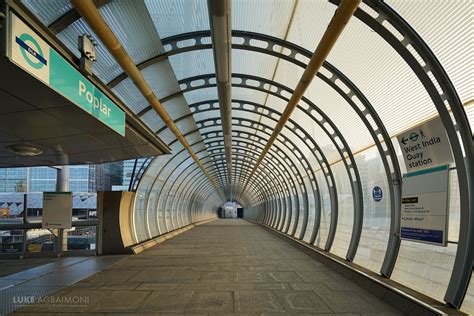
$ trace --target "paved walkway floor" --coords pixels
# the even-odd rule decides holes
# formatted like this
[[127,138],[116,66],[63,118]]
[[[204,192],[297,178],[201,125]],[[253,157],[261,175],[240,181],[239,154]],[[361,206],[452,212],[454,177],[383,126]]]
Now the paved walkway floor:
[[26,259],[20,259],[22,260],[17,259],[5,260],[4,259],[0,260],[0,277],[4,277],[9,275],[27,270],[40,266],[62,260],[62,258],[30,258]]
[[259,226],[242,220],[217,220],[188,231],[138,255],[129,257],[80,282],[63,289],[44,302],[26,306],[17,314],[46,313],[70,313],[75,312],[91,314],[116,313],[180,314],[185,313],[208,315],[242,314],[253,315],[286,313],[296,315],[310,314],[345,315],[402,315],[399,311],[300,251],[289,243]]

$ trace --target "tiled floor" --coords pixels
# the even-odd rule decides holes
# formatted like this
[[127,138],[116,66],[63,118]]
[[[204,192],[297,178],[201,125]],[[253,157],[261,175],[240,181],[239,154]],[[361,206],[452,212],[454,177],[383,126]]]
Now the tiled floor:
[[129,257],[80,282],[61,290],[45,302],[30,305],[16,312],[20,314],[43,313],[126,313],[173,314],[177,313],[208,314],[237,314],[254,315],[280,313],[299,315],[307,314],[380,315],[400,315],[400,312],[295,248],[289,243],[257,225],[240,220],[218,220],[195,228],[138,255]]

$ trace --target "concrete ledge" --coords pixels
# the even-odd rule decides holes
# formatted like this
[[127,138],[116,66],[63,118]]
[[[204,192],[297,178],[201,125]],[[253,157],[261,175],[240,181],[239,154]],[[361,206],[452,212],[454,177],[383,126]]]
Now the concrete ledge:
[[383,277],[371,271],[351,262],[346,261],[332,254],[300,240],[258,222],[248,220],[263,227],[275,234],[281,238],[286,240],[302,251],[364,288],[379,298],[403,312],[409,315],[468,315],[458,310],[448,307],[443,303],[421,293],[417,292],[394,281]]
[[215,219],[206,220],[194,223],[169,232],[165,234],[156,237],[133,246],[127,247],[130,251],[130,253],[134,254],[138,254],[152,247],[156,246],[156,245],[181,234],[197,226],[216,220],[218,218],[213,218]]

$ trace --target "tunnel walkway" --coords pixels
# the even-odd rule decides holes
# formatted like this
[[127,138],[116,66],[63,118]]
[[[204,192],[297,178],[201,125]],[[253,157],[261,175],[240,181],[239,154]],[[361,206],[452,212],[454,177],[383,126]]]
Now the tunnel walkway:
[[60,303],[61,298],[69,297],[73,303],[65,307],[50,302],[26,306],[16,314],[77,312],[92,313],[102,313],[107,312],[223,314],[236,313],[255,314],[268,313],[317,314],[396,315],[401,314],[389,305],[299,250],[290,243],[257,225],[243,220],[224,220],[220,219],[194,228],[138,255],[128,257],[96,274],[54,294]]

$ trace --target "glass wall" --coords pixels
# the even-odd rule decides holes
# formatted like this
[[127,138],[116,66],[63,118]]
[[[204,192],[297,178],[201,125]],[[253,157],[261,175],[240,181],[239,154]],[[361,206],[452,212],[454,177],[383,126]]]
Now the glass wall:
[[[354,262],[377,273],[380,271],[387,245],[390,225],[390,197],[388,184],[383,165],[377,148],[374,146],[356,155],[355,160],[358,165],[361,178],[361,184],[363,192],[364,210],[364,217],[362,234],[357,253]],[[374,199],[373,192],[375,188],[380,188],[382,193],[381,199]]]
[[[6,168],[0,169],[0,230],[2,225],[19,224],[24,223],[24,218],[28,223],[37,224],[41,228],[43,204],[43,192],[52,192],[56,190],[57,167],[32,167],[28,168]],[[118,162],[94,165],[69,166],[69,189],[72,193],[72,222],[85,221],[92,221],[97,219],[97,190],[111,190],[115,186],[123,187],[123,162]],[[60,250],[58,232],[39,228],[35,229],[2,230],[0,235],[2,244],[0,254],[15,254],[25,253],[32,254],[40,252],[56,252]],[[89,227],[75,227],[64,231],[67,240],[62,249],[67,250],[95,250],[96,229],[94,225]]]

